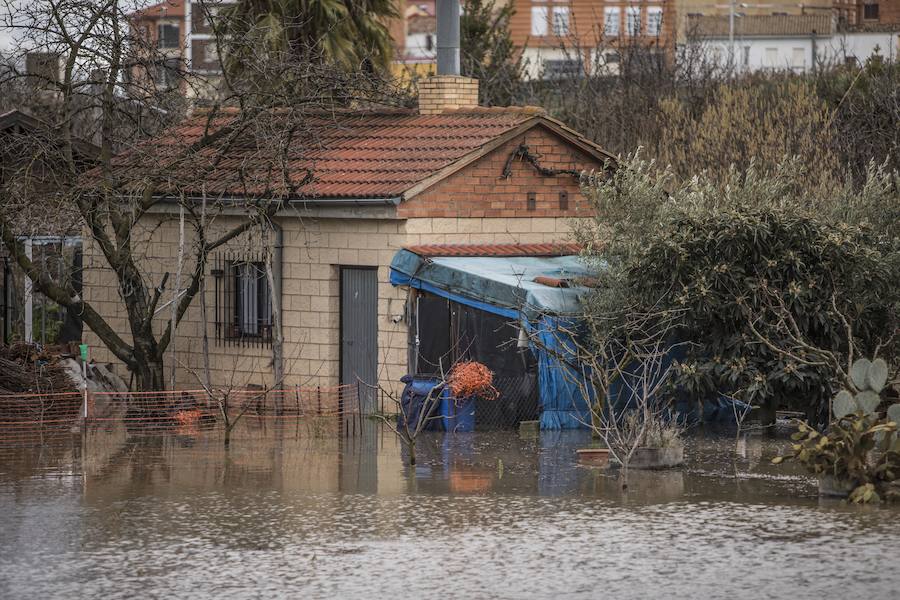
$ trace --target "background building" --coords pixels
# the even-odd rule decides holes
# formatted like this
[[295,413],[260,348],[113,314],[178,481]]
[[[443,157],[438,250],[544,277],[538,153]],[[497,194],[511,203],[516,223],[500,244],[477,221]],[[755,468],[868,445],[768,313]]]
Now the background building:
[[[131,25],[135,36],[147,45],[147,52],[159,57],[155,70],[150,73],[132,72],[132,77],[150,78],[159,91],[169,90],[178,85],[185,85],[180,73],[186,70],[204,78],[210,88],[215,88],[221,73],[221,65],[214,36],[213,23],[220,6],[234,2],[234,0],[226,0],[198,2],[194,0],[165,0],[159,3],[131,13]],[[189,95],[202,95],[210,92],[210,89],[186,88],[180,90]]]
[[728,16],[691,15],[686,20],[688,30],[687,43],[702,47],[706,58],[724,68],[733,68],[739,72],[776,71],[789,70],[800,74],[836,65],[861,63],[877,53],[888,60],[897,60],[900,37],[896,27],[869,28],[863,25],[845,25],[832,13],[793,15],[743,15],[734,19],[733,30]]
[[626,46],[669,57],[674,56],[674,13],[671,0],[645,0],[637,2],[627,2],[619,0],[574,0],[570,1],[550,0],[512,0],[516,11],[510,22],[511,36],[515,46],[522,49],[527,74],[533,77],[555,78],[589,71],[594,64],[616,73],[621,50]]

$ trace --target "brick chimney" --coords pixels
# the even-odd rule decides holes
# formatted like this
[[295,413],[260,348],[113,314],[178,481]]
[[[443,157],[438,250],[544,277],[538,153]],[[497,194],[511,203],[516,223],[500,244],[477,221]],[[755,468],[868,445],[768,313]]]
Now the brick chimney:
[[421,81],[419,85],[419,113],[425,115],[439,114],[447,110],[478,107],[478,80],[460,76],[460,0],[436,0],[437,49],[437,75]]
[[419,113],[424,115],[439,114],[447,110],[478,107],[478,80],[457,75],[438,75],[422,80],[419,84]]

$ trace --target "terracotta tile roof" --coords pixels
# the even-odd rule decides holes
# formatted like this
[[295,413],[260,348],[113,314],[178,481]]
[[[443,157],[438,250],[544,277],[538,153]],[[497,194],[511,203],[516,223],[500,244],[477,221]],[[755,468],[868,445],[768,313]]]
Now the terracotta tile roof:
[[[179,194],[217,196],[315,199],[326,198],[383,199],[400,197],[404,192],[499,138],[541,121],[576,140],[584,148],[599,155],[601,149],[541,114],[540,109],[526,107],[499,109],[476,108],[423,116],[412,110],[351,111],[304,116],[301,124],[280,122],[278,113],[271,113],[262,123],[239,121],[236,113],[202,114],[189,119],[114,159],[115,174],[121,191],[137,191],[153,181],[157,195]],[[289,142],[284,132],[293,126],[298,129]]]
[[440,244],[407,246],[406,250],[423,257],[496,257],[559,256],[576,255],[580,253],[581,245],[574,243],[547,243],[539,244]]
[[[819,35],[831,35],[834,27],[834,20],[830,12],[826,14],[789,15],[746,15],[735,19],[735,37],[760,37],[809,36],[814,31]],[[688,15],[687,28],[688,36],[693,38],[716,37],[729,37],[729,16]]]
[[147,18],[170,17],[185,17],[183,0],[164,0],[158,3],[136,11],[130,15],[134,18]]

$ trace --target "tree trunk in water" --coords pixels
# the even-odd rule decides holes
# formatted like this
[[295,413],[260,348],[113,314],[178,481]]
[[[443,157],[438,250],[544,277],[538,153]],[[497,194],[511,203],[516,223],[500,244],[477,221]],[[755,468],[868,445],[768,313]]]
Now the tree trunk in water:
[[415,440],[409,440],[408,447],[410,459],[410,465],[413,466],[416,464],[416,452],[415,447],[416,445]]
[[134,342],[133,346],[132,361],[130,367],[135,379],[137,390],[142,392],[155,391],[162,391],[166,389],[164,366],[164,352],[160,348],[155,338],[146,332],[132,328],[132,334]]
[[166,389],[165,382],[164,365],[162,360],[151,360],[141,361],[139,360],[137,366],[133,371],[137,387],[137,391],[161,391]]

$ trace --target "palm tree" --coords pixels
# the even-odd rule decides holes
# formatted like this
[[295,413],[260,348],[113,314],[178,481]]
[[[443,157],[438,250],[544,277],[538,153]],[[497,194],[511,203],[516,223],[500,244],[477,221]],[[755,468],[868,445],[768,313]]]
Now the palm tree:
[[394,0],[240,0],[234,5],[222,9],[219,32],[226,51],[226,67],[232,74],[241,75],[247,64],[259,59],[261,55],[306,60],[324,60],[346,70],[373,69],[387,69],[390,63],[393,47],[388,27],[389,19],[399,17]]

